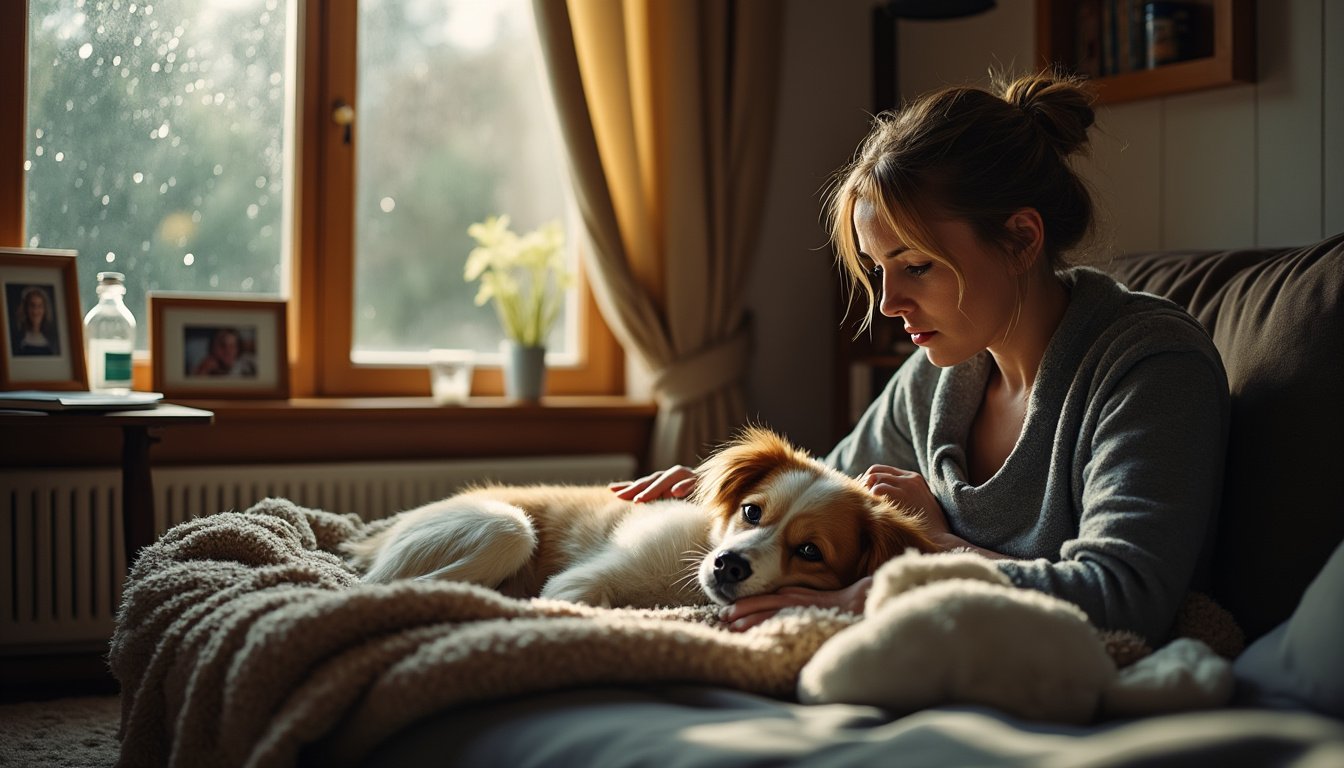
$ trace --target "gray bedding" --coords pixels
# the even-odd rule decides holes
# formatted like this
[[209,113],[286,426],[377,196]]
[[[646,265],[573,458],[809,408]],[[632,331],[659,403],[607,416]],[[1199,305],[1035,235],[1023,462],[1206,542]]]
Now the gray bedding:
[[567,691],[445,711],[404,729],[372,753],[365,766],[736,766],[792,764],[814,766],[1263,766],[1344,767],[1344,611],[1344,544],[1340,544],[1305,592],[1289,619],[1251,645],[1233,664],[1236,691],[1233,706],[1075,726],[1016,718],[984,706],[940,706],[898,718],[879,708],[846,704],[802,705],[716,687],[671,685]]
[[1232,709],[1161,716],[1082,727],[1023,721],[983,707],[941,707],[894,719],[875,707],[833,704],[804,706],[723,688],[669,685],[639,688],[597,688],[555,693],[445,711],[411,726],[373,752],[363,766],[479,766],[483,768],[542,766],[701,768],[792,764],[812,766],[1009,766],[1032,765],[1087,766],[1344,766],[1344,723],[1315,714],[1257,709]]

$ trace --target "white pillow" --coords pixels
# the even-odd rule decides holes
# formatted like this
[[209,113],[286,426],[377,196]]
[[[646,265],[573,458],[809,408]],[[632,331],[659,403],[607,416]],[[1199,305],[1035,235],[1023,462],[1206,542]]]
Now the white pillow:
[[1289,619],[1253,644],[1236,659],[1233,670],[1236,681],[1235,704],[1282,709],[1306,709],[1344,719],[1344,543],[1341,543],[1307,589]]

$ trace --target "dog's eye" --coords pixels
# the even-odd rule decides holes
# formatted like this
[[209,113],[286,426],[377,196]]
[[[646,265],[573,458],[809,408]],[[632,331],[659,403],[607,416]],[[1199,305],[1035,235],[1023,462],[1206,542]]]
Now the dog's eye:
[[824,558],[821,551],[814,543],[808,542],[797,547],[796,550],[797,555],[808,561],[819,562]]
[[756,504],[743,504],[741,508],[742,514],[745,520],[752,525],[758,525],[762,516],[762,510],[760,506]]

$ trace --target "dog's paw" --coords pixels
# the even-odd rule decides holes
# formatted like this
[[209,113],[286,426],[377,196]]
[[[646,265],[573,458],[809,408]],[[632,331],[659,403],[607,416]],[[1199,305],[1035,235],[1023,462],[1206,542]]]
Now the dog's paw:
[[898,595],[920,586],[950,579],[969,579],[1008,586],[1012,586],[1011,581],[988,559],[977,554],[959,553],[921,554],[914,550],[908,550],[905,554],[889,560],[874,573],[873,582],[865,603],[865,615],[872,614],[886,602]]

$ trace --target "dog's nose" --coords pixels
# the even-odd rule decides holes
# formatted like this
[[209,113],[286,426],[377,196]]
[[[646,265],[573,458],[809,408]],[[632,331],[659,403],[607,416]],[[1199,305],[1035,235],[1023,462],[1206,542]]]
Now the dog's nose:
[[730,584],[742,582],[751,576],[752,570],[749,562],[740,555],[732,551],[723,551],[718,554],[714,561],[714,579],[719,584]]

